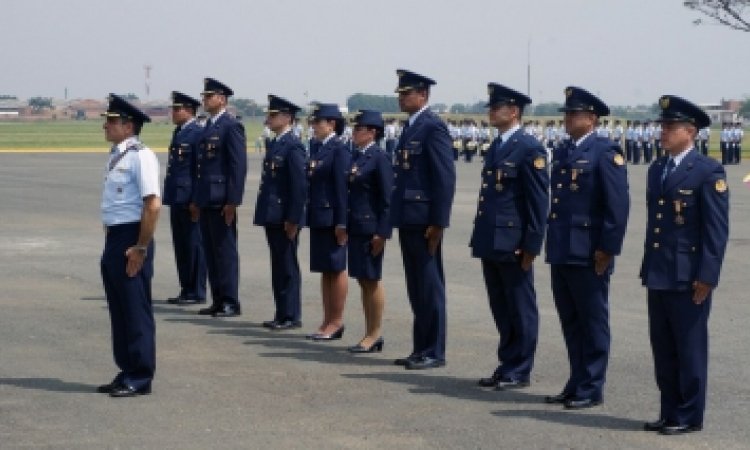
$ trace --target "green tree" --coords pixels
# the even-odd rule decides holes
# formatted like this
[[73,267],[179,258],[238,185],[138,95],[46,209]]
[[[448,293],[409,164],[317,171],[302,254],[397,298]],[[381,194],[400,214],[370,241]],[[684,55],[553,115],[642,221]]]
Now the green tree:
[[357,93],[349,97],[346,104],[350,112],[366,109],[378,111],[382,113],[400,113],[400,108],[398,102],[398,98],[394,96],[380,96],[368,94]]
[[743,100],[743,101],[741,106],[739,110],[739,115],[745,118],[750,118],[750,95]]
[[453,114],[466,114],[467,109],[466,105],[457,103],[453,104],[450,108],[450,113]]
[[230,98],[229,103],[232,106],[236,109],[238,115],[245,116],[254,116],[258,111],[257,105],[254,100],[249,99],[245,98]]

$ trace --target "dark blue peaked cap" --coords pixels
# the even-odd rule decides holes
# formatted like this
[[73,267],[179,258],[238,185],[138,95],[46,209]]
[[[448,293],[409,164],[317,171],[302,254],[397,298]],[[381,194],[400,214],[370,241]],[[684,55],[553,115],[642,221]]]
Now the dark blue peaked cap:
[[219,81],[212,78],[204,78],[204,90],[201,95],[210,94],[219,94],[227,96],[231,96],[235,93],[227,86]]
[[590,112],[600,117],[609,115],[610,111],[609,107],[597,97],[582,88],[572,86],[565,89],[566,98],[564,106],[560,110],[561,112],[572,111],[585,111]]
[[660,98],[659,103],[661,110],[660,116],[655,122],[688,122],[700,129],[710,126],[711,122],[710,116],[701,108],[695,104],[687,100],[677,96],[671,95],[665,95]]
[[108,98],[108,107],[105,113],[102,114],[103,117],[119,117],[127,119],[131,121],[143,124],[151,121],[150,117],[121,97],[115,94],[110,94]]
[[285,99],[274,95],[268,95],[268,101],[269,105],[265,112],[268,113],[276,113],[281,112],[290,114],[295,115],[301,108]]
[[196,109],[201,106],[201,102],[183,93],[177,91],[173,91],[171,97],[172,102],[172,106],[177,107],[191,107]]
[[413,89],[426,89],[437,83],[429,78],[407,70],[400,69],[396,72],[399,78],[399,82],[395,92],[398,93],[407,91]]
[[532,100],[526,95],[504,86],[496,83],[488,83],[489,102],[485,106],[490,107],[498,105],[509,105],[518,106],[522,108],[527,105],[532,103]]
[[318,104],[314,106],[311,116],[314,119],[344,120],[343,116],[338,105],[334,104]]
[[361,110],[357,111],[354,117],[351,121],[354,125],[371,127],[373,128],[384,129],[384,123],[382,115],[379,111],[369,110]]

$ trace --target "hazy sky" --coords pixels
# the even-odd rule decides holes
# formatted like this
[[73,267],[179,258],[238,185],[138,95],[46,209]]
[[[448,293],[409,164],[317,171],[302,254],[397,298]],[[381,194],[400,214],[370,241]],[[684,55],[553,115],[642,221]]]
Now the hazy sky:
[[144,98],[144,63],[152,64],[151,99],[166,98],[173,89],[198,96],[205,76],[215,77],[232,87],[237,95],[264,102],[266,94],[273,93],[299,103],[312,100],[344,103],[347,96],[357,92],[391,96],[396,83],[395,68],[407,68],[436,79],[431,101],[449,103],[485,100],[487,82],[493,81],[526,91],[527,45],[531,38],[531,95],[535,103],[562,100],[566,85],[577,85],[597,93],[609,104],[654,103],[662,93],[678,94],[700,103],[750,95],[750,34],[715,25],[693,26],[698,14],[683,8],[683,0],[313,0],[123,0],[1,0],[2,34],[0,41],[0,93],[27,97],[39,95],[62,98],[67,86],[70,98],[103,98],[110,92],[132,92]]

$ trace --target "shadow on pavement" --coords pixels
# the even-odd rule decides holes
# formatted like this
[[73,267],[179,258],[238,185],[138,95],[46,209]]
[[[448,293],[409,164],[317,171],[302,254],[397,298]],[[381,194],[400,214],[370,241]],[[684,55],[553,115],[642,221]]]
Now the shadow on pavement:
[[53,392],[78,393],[95,393],[96,387],[97,386],[74,382],[69,382],[54,378],[0,378],[0,386],[10,386],[28,389],[41,390]]
[[493,412],[493,415],[500,417],[522,418],[524,417],[564,425],[568,425],[596,429],[605,429],[643,432],[643,421],[632,419],[615,417],[604,415],[577,412],[573,411],[557,410],[501,410]]
[[[450,376],[434,375],[434,370],[428,373],[417,371],[409,371],[393,366],[399,373],[346,374],[341,376],[353,379],[369,379],[387,382],[414,385],[409,391],[415,394],[430,394],[468,400],[498,403],[502,402],[524,404],[543,404],[544,395],[524,392],[516,390],[498,391],[483,389],[476,386],[476,380]],[[392,366],[392,360],[387,362]]]

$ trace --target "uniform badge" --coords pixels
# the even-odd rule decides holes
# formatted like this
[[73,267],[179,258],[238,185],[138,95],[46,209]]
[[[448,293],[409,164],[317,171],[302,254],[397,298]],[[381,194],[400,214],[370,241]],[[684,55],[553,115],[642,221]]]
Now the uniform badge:
[[670,98],[668,97],[662,97],[660,100],[660,105],[662,109],[666,109],[669,108],[670,102]]
[[541,157],[537,157],[534,161],[533,164],[535,168],[539,170],[544,169],[546,165],[546,161],[545,159]]
[[618,153],[619,154],[615,154],[614,159],[615,164],[619,165],[623,165],[624,163],[624,158]]
[[720,193],[723,193],[727,191],[727,187],[726,183],[724,179],[720,179],[716,181],[715,186],[716,191]]

